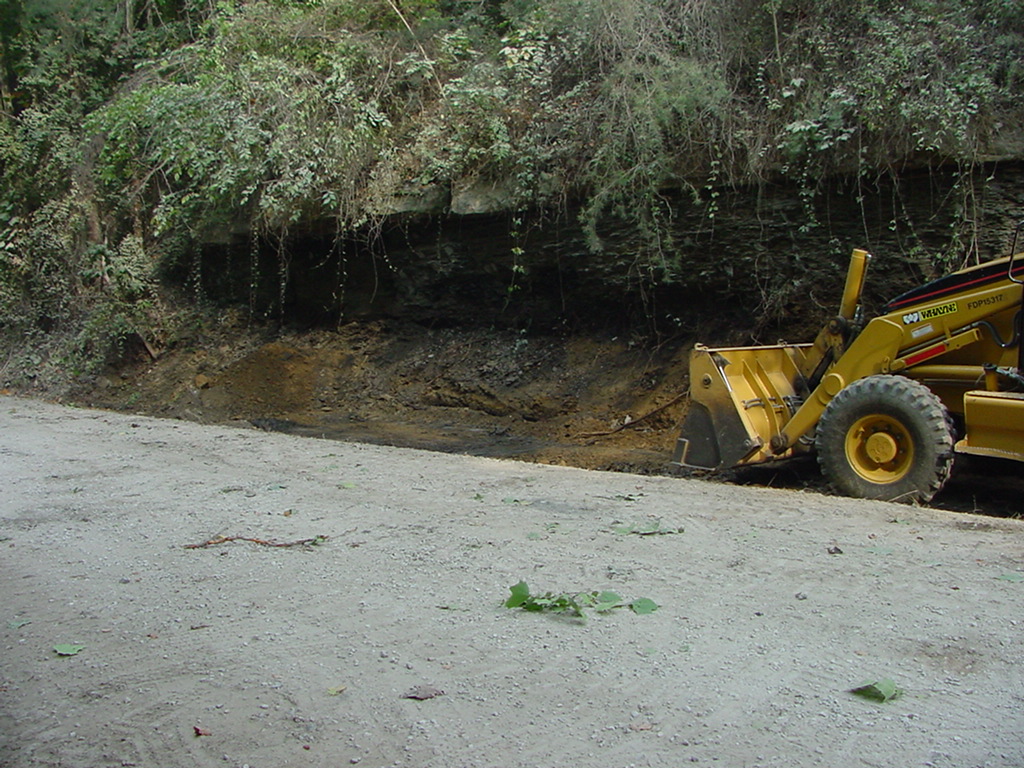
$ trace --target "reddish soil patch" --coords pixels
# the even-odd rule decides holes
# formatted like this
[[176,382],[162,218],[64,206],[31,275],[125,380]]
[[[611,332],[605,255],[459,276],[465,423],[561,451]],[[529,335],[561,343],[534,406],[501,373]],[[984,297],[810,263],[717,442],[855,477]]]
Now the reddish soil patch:
[[83,404],[209,423],[248,423],[266,430],[593,468],[662,472],[670,467],[671,448],[686,407],[687,351],[682,341],[653,348],[621,338],[577,337],[529,337],[506,331],[431,329],[380,323],[346,325],[336,330],[280,335],[270,339],[240,332],[229,340],[192,349],[171,350],[152,363],[134,365],[100,378],[96,386],[77,394]]

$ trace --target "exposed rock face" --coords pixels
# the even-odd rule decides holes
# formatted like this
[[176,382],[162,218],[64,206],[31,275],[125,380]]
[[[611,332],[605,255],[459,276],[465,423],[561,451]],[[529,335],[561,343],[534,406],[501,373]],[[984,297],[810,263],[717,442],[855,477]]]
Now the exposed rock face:
[[407,184],[400,187],[384,197],[372,213],[387,216],[411,214],[432,215],[439,214],[449,209],[452,204],[452,197],[449,190],[439,185],[429,185]]
[[1004,124],[995,133],[982,153],[981,157],[984,162],[993,163],[998,162],[1019,163],[1024,161],[1024,127],[1018,123],[1008,125]]
[[509,210],[514,204],[514,199],[508,188],[503,183],[483,180],[474,180],[454,191],[450,206],[450,213],[457,215],[465,215],[499,213]]
[[[1007,252],[1013,224],[1024,216],[1024,166],[1017,164],[979,169],[972,189],[957,184],[952,174],[919,172],[892,183],[869,185],[862,180],[828,180],[810,208],[796,188],[771,186],[717,191],[713,217],[705,204],[683,196],[674,197],[670,237],[657,254],[635,229],[608,224],[599,232],[603,248],[595,253],[588,245],[576,211],[497,213],[509,200],[500,184],[479,183],[448,194],[426,188],[395,201],[395,212],[372,241],[337,241],[334,232],[294,234],[284,245],[253,251],[250,239],[207,251],[203,271],[207,293],[218,300],[247,302],[269,315],[317,323],[358,318],[402,317],[435,325],[489,324],[531,330],[574,329],[599,327],[664,332],[680,326],[695,328],[709,312],[755,329],[777,325],[796,335],[802,322],[816,328],[819,316],[806,317],[809,308],[830,308],[841,284],[850,250],[860,246],[876,256],[868,286],[868,308],[934,275],[937,255],[952,269],[968,258],[989,258]],[[444,200],[449,208],[442,216],[427,213]]]

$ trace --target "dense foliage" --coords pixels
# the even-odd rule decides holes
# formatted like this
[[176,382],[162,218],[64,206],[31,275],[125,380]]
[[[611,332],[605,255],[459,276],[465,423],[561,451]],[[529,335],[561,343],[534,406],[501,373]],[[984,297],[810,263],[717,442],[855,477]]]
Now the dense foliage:
[[498,188],[508,210],[577,202],[593,249],[601,248],[601,227],[610,217],[642,233],[646,259],[672,272],[666,222],[674,215],[664,191],[684,189],[714,218],[721,186],[789,177],[811,202],[822,179],[836,173],[872,176],[913,164],[952,164],[970,170],[1006,125],[1019,124],[1024,82],[1024,6],[1017,0],[325,0],[1,0],[0,5],[0,174],[0,330],[29,342],[58,327],[76,335],[67,355],[97,360],[118,340],[148,334],[161,317],[157,287],[160,270],[197,256],[196,245],[226,232],[277,233],[329,221],[339,234],[370,233],[381,218],[435,189],[450,197],[483,182]]

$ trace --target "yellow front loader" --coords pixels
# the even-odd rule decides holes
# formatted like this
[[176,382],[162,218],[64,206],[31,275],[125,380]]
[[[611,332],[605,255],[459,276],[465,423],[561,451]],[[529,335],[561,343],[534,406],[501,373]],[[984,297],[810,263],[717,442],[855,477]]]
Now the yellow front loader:
[[907,292],[887,303],[882,314],[861,327],[859,303],[870,254],[856,249],[851,260],[839,314],[825,325],[813,343],[711,349],[698,344],[690,355],[691,403],[673,459],[683,466],[717,469],[763,463],[815,451],[824,475],[842,494],[887,500],[928,501],[948,479],[955,452],[1024,460],[1024,356],[1021,343],[1024,288],[1024,252],[961,270]]

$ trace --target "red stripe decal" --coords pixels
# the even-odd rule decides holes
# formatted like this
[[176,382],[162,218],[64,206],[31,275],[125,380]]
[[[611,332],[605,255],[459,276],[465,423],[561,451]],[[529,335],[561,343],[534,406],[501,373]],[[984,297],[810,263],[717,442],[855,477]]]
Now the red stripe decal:
[[[1006,279],[1006,273],[1000,272],[995,274],[980,277],[967,281],[944,287],[936,291],[911,297],[899,303],[891,302],[888,306],[888,311],[892,312],[902,307],[911,306],[946,295],[956,293],[973,286],[990,282],[994,283],[998,281]],[[1012,273],[1015,277],[1024,271],[1019,266],[1015,266]]]
[[908,367],[941,354],[947,350],[945,343],[936,347],[922,351],[910,357],[906,358],[906,364]]

